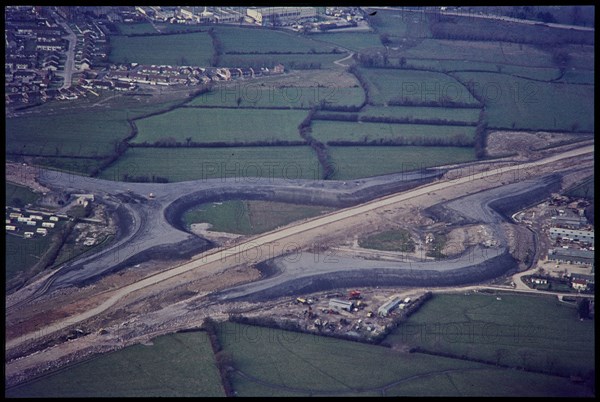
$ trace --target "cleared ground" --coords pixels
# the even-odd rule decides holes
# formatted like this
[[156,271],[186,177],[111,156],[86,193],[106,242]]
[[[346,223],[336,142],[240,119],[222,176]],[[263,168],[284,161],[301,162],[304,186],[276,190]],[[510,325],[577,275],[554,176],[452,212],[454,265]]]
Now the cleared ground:
[[223,397],[224,393],[208,337],[204,332],[173,334],[156,338],[146,345],[139,344],[89,360],[45,376],[37,380],[6,390],[5,395],[9,397],[31,398],[52,397],[58,398],[87,397],[186,397],[198,396]]

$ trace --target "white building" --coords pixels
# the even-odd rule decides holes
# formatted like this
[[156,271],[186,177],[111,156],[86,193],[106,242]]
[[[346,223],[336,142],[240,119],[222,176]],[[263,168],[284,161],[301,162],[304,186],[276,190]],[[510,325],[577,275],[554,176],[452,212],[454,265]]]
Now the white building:
[[276,25],[291,23],[303,19],[316,17],[317,13],[315,7],[262,7],[258,8],[247,8],[247,16],[251,17],[258,25],[265,25],[269,24]]

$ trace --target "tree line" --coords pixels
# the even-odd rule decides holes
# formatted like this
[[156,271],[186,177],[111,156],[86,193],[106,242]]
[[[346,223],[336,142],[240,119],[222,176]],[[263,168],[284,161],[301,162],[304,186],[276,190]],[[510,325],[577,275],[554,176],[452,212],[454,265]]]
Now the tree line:
[[335,140],[327,141],[327,145],[336,146],[356,146],[360,145],[379,146],[442,146],[465,147],[470,147],[474,146],[474,140],[463,134],[456,134],[449,137],[435,137],[419,136],[409,137],[401,136],[394,138],[386,138],[370,139],[366,136],[359,140]]

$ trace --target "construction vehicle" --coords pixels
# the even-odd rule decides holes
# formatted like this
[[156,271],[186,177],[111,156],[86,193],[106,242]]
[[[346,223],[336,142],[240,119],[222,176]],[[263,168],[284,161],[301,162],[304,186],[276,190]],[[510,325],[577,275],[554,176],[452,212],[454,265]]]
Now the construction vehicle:
[[353,290],[349,292],[348,296],[349,300],[360,299],[361,297],[361,292],[358,290]]
[[303,304],[307,304],[307,303],[306,299],[298,297],[296,300],[296,303]]

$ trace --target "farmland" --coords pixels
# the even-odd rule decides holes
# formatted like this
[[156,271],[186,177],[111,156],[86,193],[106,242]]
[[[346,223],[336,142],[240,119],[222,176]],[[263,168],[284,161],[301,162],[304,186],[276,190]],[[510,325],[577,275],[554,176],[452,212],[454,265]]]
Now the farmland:
[[205,32],[184,34],[141,36],[137,37],[115,36],[111,38],[111,52],[109,56],[111,63],[134,63],[144,64],[189,65],[208,66],[213,53],[212,38]]
[[325,43],[315,41],[299,34],[270,29],[245,28],[232,26],[215,26],[214,30],[222,45],[224,54],[235,52],[242,53],[290,53],[288,52],[299,53],[331,52],[335,46]]
[[434,107],[412,106],[389,106],[387,107],[365,106],[358,115],[362,116],[388,118],[400,119],[439,120],[446,120],[456,122],[477,123],[481,109],[477,108],[446,108]]
[[471,126],[449,126],[418,124],[397,124],[362,122],[317,121],[313,122],[313,137],[323,142],[338,141],[351,141],[359,143],[366,143],[372,141],[404,139],[408,141],[417,141],[423,139],[438,139],[451,141],[454,137],[459,136],[464,137],[465,141],[472,143],[475,131],[475,127]]
[[369,97],[369,103],[375,105],[383,105],[391,101],[416,104],[447,101],[478,106],[479,102],[472,96],[467,88],[455,79],[445,74],[434,72],[414,70],[380,69],[361,69],[360,71],[368,82],[370,90]]
[[364,100],[364,91],[359,86],[353,87],[293,86],[285,86],[274,83],[264,84],[250,81],[238,83],[234,86],[218,86],[211,91],[193,99],[188,105],[193,106],[253,107],[260,108],[283,107],[308,109],[312,106],[318,104],[323,101],[333,105],[360,105]]
[[[494,41],[475,41],[455,40],[433,39],[424,39],[417,45],[406,50],[400,54],[408,59],[434,59],[442,61],[451,60],[461,61],[468,60],[469,64],[473,62],[481,62],[522,66],[537,67],[548,67],[553,65],[551,57],[549,53],[531,45]],[[476,64],[469,69],[478,69]]]
[[439,147],[401,146],[395,147],[389,146],[354,146],[350,147],[330,146],[329,150],[335,169],[334,179],[346,180],[404,171],[409,171],[422,168],[475,160],[475,153],[472,148],[454,147]]
[[501,301],[494,295],[475,294],[465,295],[436,295],[406,322],[389,335],[385,341],[394,344],[402,344],[420,348],[435,353],[443,353],[488,361],[493,363],[569,376],[574,375],[586,376],[594,366],[594,321],[579,321],[575,306],[559,302],[555,297],[523,296],[501,294]]
[[297,126],[307,116],[307,111],[297,110],[231,109],[219,109],[179,108],[166,113],[135,121],[139,132],[132,142],[137,143],[146,142],[150,143],[171,138],[178,142],[185,143],[186,139],[191,137],[191,141],[204,143],[215,142],[235,142],[240,143],[258,141],[297,141],[302,140],[299,136]]
[[183,220],[187,224],[206,222],[212,225],[210,230],[224,232],[242,234],[256,234],[265,232],[295,221],[315,216],[332,210],[331,208],[287,203],[251,200],[231,200],[222,202],[202,204],[186,212],[183,216]]
[[22,207],[27,204],[32,204],[39,198],[39,194],[36,194],[26,187],[16,184],[8,182],[5,182],[5,202],[7,206]]
[[53,115],[45,115],[11,118],[6,120],[7,146],[7,152],[49,156],[106,156],[114,150],[114,144],[129,135],[129,126],[126,120],[126,113],[118,110],[112,111],[101,111],[97,110],[72,113],[66,113],[61,116]]
[[171,182],[216,178],[229,178],[233,180],[253,180],[243,178],[256,177],[280,177],[290,179],[304,178],[311,179],[320,179],[320,169],[316,156],[308,146],[281,147],[237,147],[215,148],[131,148],[115,163],[102,172],[100,178],[119,181],[123,180],[125,175],[131,177],[146,176],[150,177],[153,175],[167,178]]
[[463,82],[470,82],[477,96],[481,97],[486,104],[486,113],[488,117],[488,125],[492,128],[509,128],[538,130],[593,131],[594,123],[594,103],[589,101],[592,97],[594,90],[593,86],[583,85],[569,85],[538,82],[495,73],[468,73],[464,72],[453,74]]
[[415,248],[415,244],[411,237],[410,232],[405,229],[394,229],[369,236],[365,238],[359,239],[359,245],[364,248],[390,251],[413,252]]
[[25,239],[20,236],[10,234],[6,236],[5,243],[6,247],[5,266],[6,284],[17,277],[24,271],[35,265],[48,249],[52,242],[52,235],[42,236],[37,236],[30,239]]
[[[451,396],[512,395],[523,393],[527,395],[587,395],[586,390],[570,383],[567,379],[538,374],[499,368],[478,363],[421,354],[411,354],[382,347],[335,339],[239,324],[223,323],[220,327],[220,339],[224,352],[231,356],[235,370],[232,375],[233,387],[239,396],[257,396],[280,395],[294,396],[311,395],[396,395],[405,396],[418,394]],[[504,381],[500,387],[489,387],[493,379]],[[454,377],[458,381],[453,384]]]
[[162,397],[225,396],[215,364],[212,349],[205,333],[199,332],[173,334],[153,339],[150,345],[136,345],[91,359],[5,391],[8,397],[132,397]]
[[312,34],[310,38],[320,41],[326,42],[354,51],[359,51],[363,49],[378,47],[382,45],[378,35],[373,33],[356,33],[339,32],[335,33],[328,33]]
[[115,24],[119,34],[122,35],[149,34],[153,34],[157,33],[153,26],[148,22],[142,22],[138,23],[121,23]]

